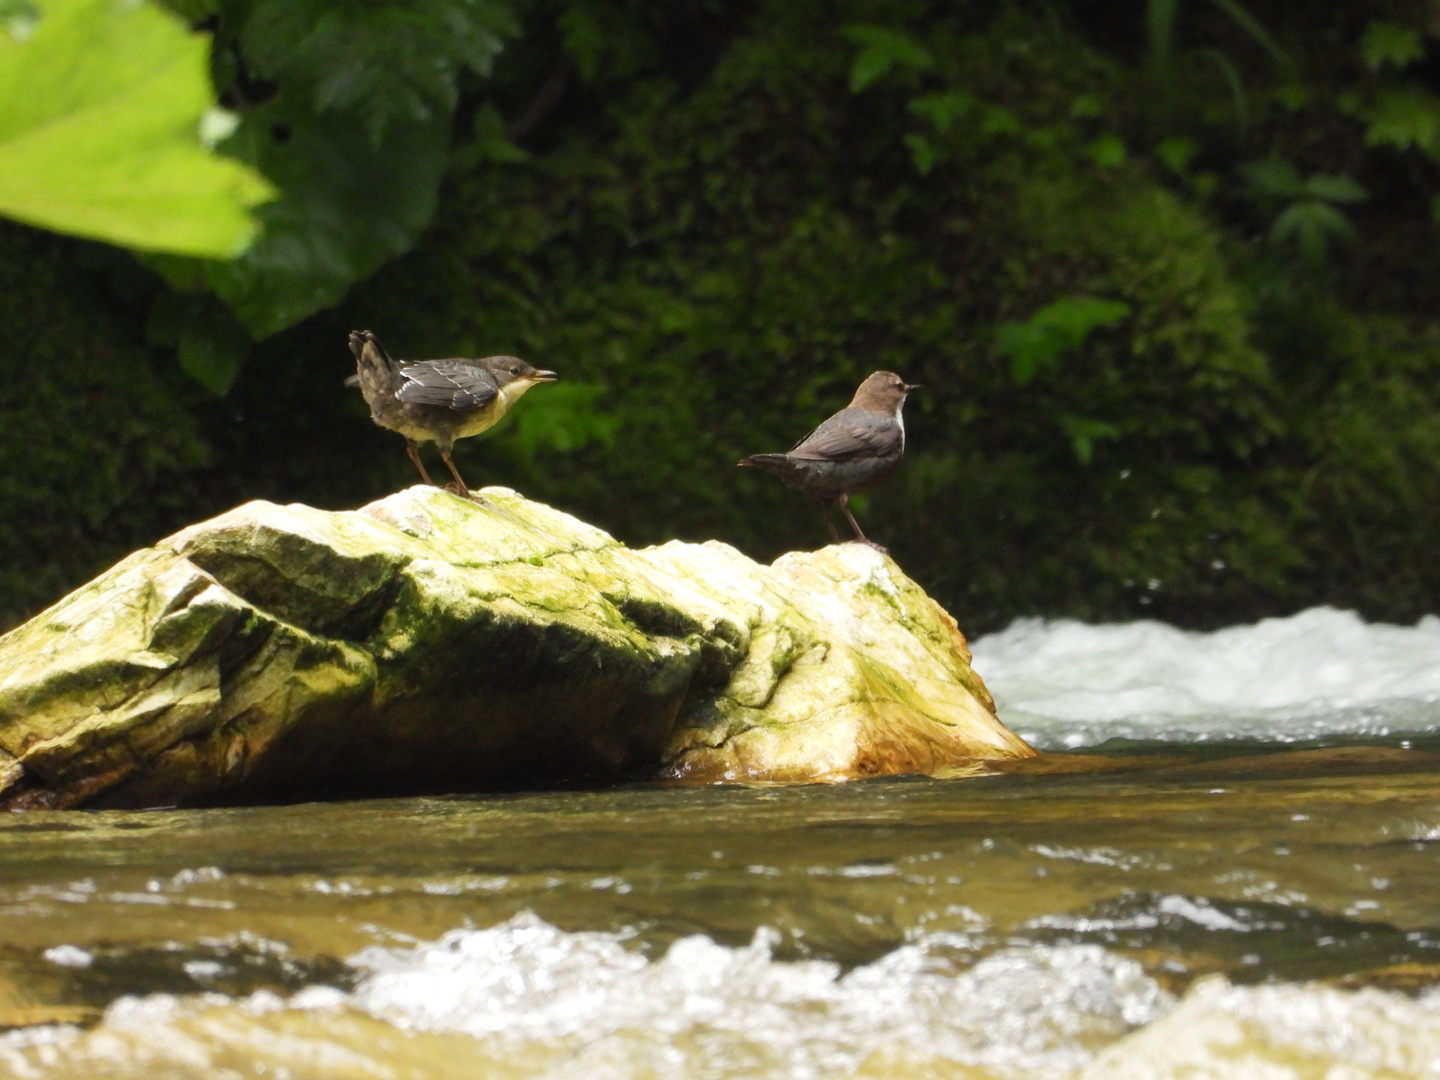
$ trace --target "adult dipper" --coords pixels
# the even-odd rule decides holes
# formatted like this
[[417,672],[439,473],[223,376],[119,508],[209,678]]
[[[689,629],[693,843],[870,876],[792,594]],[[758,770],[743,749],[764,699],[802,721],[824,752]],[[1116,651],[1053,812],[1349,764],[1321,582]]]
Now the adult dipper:
[[357,374],[346,380],[347,385],[358,386],[370,408],[373,422],[405,436],[407,453],[426,484],[434,485],[419,456],[418,443],[434,442],[454,481],[445,488],[462,497],[472,498],[450,455],[455,440],[481,433],[496,424],[531,386],[557,380],[555,372],[537,369],[515,356],[494,356],[481,359],[458,358],[403,362],[390,358],[370,331],[351,331],[348,343],[357,361]]
[[832,541],[840,542],[828,505],[836,501],[849,522],[856,539],[884,553],[886,549],[865,537],[848,506],[849,496],[883,482],[899,465],[903,456],[905,438],[902,411],[907,394],[918,387],[891,372],[879,370],[862,382],[849,405],[827,419],[786,453],[757,454],[742,459],[738,465],[762,468],[777,475],[787,486],[819,498]]

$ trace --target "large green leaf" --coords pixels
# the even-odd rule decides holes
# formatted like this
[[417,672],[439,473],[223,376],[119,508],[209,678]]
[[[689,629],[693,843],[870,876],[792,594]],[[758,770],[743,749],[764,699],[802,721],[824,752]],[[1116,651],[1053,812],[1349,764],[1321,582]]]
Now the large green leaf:
[[448,158],[449,120],[391,121],[377,144],[365,134],[367,117],[360,113],[335,113],[322,120],[284,96],[252,112],[229,147],[281,186],[285,197],[260,209],[265,231],[240,260],[205,265],[204,280],[256,338],[264,338],[342,299],[349,286],[410,249],[433,215]]
[[[220,41],[215,55],[216,79],[241,111],[241,124],[222,149],[257,169],[281,189],[282,197],[259,210],[264,232],[242,258],[225,264],[167,258],[152,260],[176,286],[188,291],[209,290],[222,299],[251,335],[261,340],[340,300],[348,288],[412,246],[431,219],[449,161],[457,83],[464,70],[485,74],[505,37],[517,30],[505,0],[396,0],[382,4],[361,0],[227,0],[218,7]],[[476,121],[490,120],[494,110],[482,110]],[[207,385],[220,385],[224,378],[206,377]]]
[[271,186],[241,163],[212,155],[201,141],[201,124],[215,103],[207,74],[208,42],[153,5],[123,0],[43,0],[40,19],[21,33],[0,31],[0,213],[34,225],[136,248],[218,258],[232,258],[245,248],[257,230],[249,209],[273,196]]

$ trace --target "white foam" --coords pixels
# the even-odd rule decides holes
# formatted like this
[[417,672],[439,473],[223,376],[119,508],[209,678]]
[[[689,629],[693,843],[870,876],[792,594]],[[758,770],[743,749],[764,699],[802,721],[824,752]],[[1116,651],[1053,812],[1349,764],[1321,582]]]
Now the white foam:
[[[1237,987],[1214,975],[1197,981],[1178,1005],[1133,962],[1093,945],[1015,945],[976,960],[974,941],[963,935],[933,934],[844,975],[831,963],[777,961],[770,952],[779,935],[763,929],[747,947],[731,948],[700,936],[681,939],[657,960],[629,950],[625,934],[565,932],[526,913],[487,930],[459,930],[411,949],[369,949],[351,961],[368,974],[352,994],[328,987],[311,987],[286,1000],[267,990],[237,1000],[216,994],[119,999],[93,1028],[53,1026],[0,1034],[0,1075],[47,1080],[130,1080],[145,1075],[200,1080],[241,1071],[307,1080],[403,1075],[421,1080],[476,1076],[533,1076],[553,1080],[810,1080],[849,1076],[971,1076],[999,1080],[1394,1080],[1401,1076],[1440,1080],[1440,993],[1414,999],[1375,989],[1348,991],[1319,984]],[[1204,904],[1177,902],[1166,909],[1202,926],[1216,921]]]
[[1289,742],[1337,736],[1374,737],[1440,731],[1440,618],[1428,615],[1413,627],[1366,623],[1354,614],[1324,607],[1210,633],[1188,632],[1154,621],[1094,626],[1068,620],[1025,619],[973,643],[974,666],[994,695],[1002,718],[1032,743],[1050,749],[1096,745],[1110,738],[1198,741],[1228,738]]
[[1346,991],[1315,984],[1235,987],[1218,975],[1194,983],[1179,1007],[1157,1023],[1108,1048],[1083,1071],[1080,1080],[1294,1080],[1325,1077],[1334,1080],[1391,1080],[1402,1077],[1429,1080],[1440,1078],[1440,996],[1433,991],[1415,1000],[1373,989]]
[[770,953],[779,935],[762,928],[748,946],[733,949],[700,935],[680,939],[657,961],[628,950],[615,934],[566,933],[526,913],[490,929],[455,931],[433,944],[406,950],[370,948],[351,962],[373,973],[352,993],[351,1004],[399,1026],[563,1051],[566,1076],[621,1077],[656,1075],[732,1077],[771,1076],[800,1078],[848,1075],[870,1056],[903,1047],[923,1047],[925,1056],[998,1070],[1006,1076],[1055,1075],[1084,1065],[1098,1048],[1163,1014],[1173,1002],[1135,963],[1092,945],[1028,946],[1006,949],[968,967],[968,944],[939,935],[901,947],[880,960],[842,975],[836,964],[817,961],[776,961]]

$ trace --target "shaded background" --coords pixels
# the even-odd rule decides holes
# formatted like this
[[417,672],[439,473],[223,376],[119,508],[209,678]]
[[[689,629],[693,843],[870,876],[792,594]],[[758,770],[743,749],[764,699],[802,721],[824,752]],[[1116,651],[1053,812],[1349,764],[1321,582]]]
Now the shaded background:
[[[369,328],[400,357],[513,353],[561,373],[488,437],[459,444],[456,461],[472,484],[504,483],[595,522],[631,544],[719,537],[762,559],[826,539],[816,504],[733,464],[746,453],[786,448],[879,367],[925,385],[906,408],[910,451],[903,469],[860,508],[863,525],[973,633],[1034,614],[1216,625],[1330,603],[1399,622],[1439,609],[1440,195],[1440,9],[1422,2],[1220,3],[622,2],[340,4],[240,0],[169,5],[214,39],[215,90],[245,121],[226,150],[256,163],[286,194],[265,219],[270,244],[233,271],[196,268],[0,221],[0,629],[23,620],[131,549],[250,497],[352,508],[415,480],[399,437],[374,427],[358,395],[345,390],[348,329]],[[280,240],[320,222],[359,251],[351,261],[313,246],[284,267]],[[435,43],[463,39],[455,27],[485,30],[436,77]]]

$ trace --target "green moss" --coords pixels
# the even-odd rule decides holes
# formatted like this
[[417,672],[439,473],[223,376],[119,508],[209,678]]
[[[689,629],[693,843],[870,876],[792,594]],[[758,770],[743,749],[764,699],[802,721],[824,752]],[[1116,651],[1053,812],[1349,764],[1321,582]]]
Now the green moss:
[[188,409],[195,396],[165,371],[141,340],[140,328],[113,293],[106,269],[126,266],[128,257],[0,221],[0,325],[4,331],[4,348],[0,350],[0,613],[0,630],[14,624],[126,553],[153,540],[157,529],[184,519],[193,502],[193,480],[181,479],[207,463],[208,455],[198,422]]

